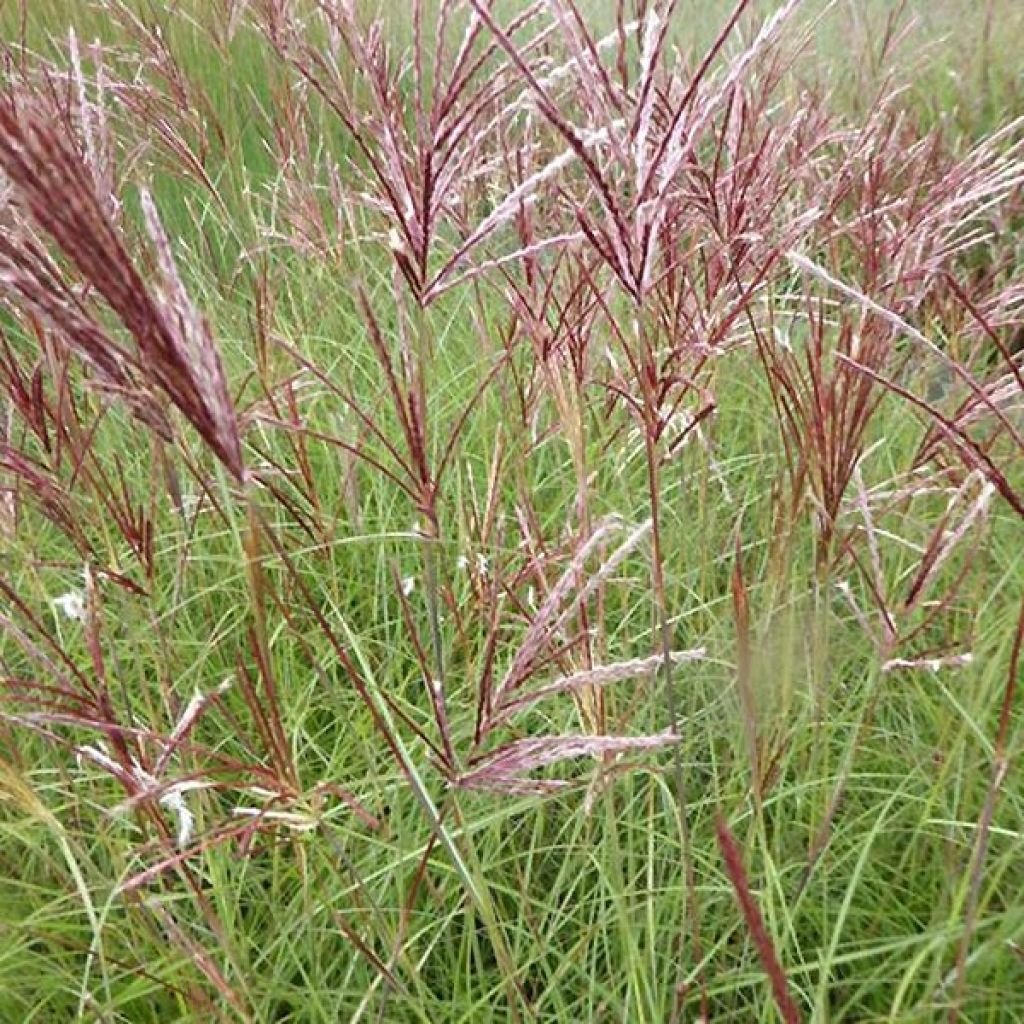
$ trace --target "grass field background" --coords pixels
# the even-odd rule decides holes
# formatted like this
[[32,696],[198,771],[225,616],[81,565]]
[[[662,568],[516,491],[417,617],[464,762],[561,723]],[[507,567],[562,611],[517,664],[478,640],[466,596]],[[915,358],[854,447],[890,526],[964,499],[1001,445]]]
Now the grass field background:
[[[273,26],[288,24],[315,48],[329,45],[311,4],[61,2],[0,3],[5,104],[66,113],[68,135],[88,158],[78,80],[98,110],[104,80],[117,231],[148,288],[164,278],[141,212],[140,187],[150,188],[186,291],[210,324],[247,473],[242,481],[198,424],[212,377],[202,368],[179,402],[140,361],[140,387],[172,409],[173,437],[160,441],[85,365],[0,256],[0,1022],[339,1021],[1007,1021],[1024,1020],[1024,734],[1015,687],[1022,632],[1020,301],[1024,6],[1017,3],[846,3],[800,6],[781,33],[808,43],[781,62],[769,103],[755,103],[772,65],[752,64],[746,109],[785,128],[814,99],[835,118],[831,146],[845,146],[885,103],[901,128],[862,167],[879,169],[879,237],[986,146],[991,191],[943,200],[936,232],[962,218],[979,239],[920,257],[912,246],[870,278],[855,232],[807,249],[847,292],[779,257],[707,362],[655,346],[653,364],[680,367],[656,442],[638,412],[647,395],[616,340],[662,329],[610,274],[568,257],[551,279],[574,311],[566,280],[608,296],[574,336],[518,259],[418,305],[398,267],[391,215],[351,168],[365,164],[352,136],[275,47]],[[111,302],[19,185],[3,194],[3,227],[19,246],[43,238],[77,307],[132,353],[139,338]],[[731,8],[680,0],[663,57],[684,87]],[[500,204],[515,162],[505,141],[480,143],[493,174],[437,230],[443,255]],[[695,280],[761,224],[781,237],[829,183],[760,212],[727,244],[688,226]],[[481,707],[531,639],[527,694],[558,682],[561,692],[528,700],[480,746]],[[547,180],[525,218],[534,232],[570,231],[573,206],[594,202],[582,173],[558,190]],[[843,370],[877,334],[885,348],[862,435],[853,402],[860,376]],[[781,4],[749,8],[709,69],[711,89]],[[424,462],[441,482],[412,495],[410,424],[425,423]],[[841,469],[846,437],[855,469],[830,507],[815,479]],[[579,4],[593,39],[616,29],[610,3]],[[509,219],[464,268],[515,250]],[[413,41],[412,20],[388,5],[385,32],[397,50]],[[568,735],[584,756],[545,758],[527,743]],[[539,114],[531,146],[555,154],[557,135]],[[486,755],[511,743],[519,767],[503,774]],[[662,680],[664,647],[695,654]],[[608,664],[624,678],[605,687],[594,673]],[[770,182],[771,146],[751,162]],[[554,628],[553,593],[571,607]],[[614,735],[658,744],[600,746]],[[385,363],[407,404],[392,401]],[[896,310],[896,329],[868,301]],[[708,137],[730,130],[717,110]],[[78,209],[56,189],[53,210]],[[712,174],[714,146],[695,157]],[[373,113],[365,82],[352,95]],[[899,41],[882,45],[890,15]],[[502,25],[521,7],[498,4]]]

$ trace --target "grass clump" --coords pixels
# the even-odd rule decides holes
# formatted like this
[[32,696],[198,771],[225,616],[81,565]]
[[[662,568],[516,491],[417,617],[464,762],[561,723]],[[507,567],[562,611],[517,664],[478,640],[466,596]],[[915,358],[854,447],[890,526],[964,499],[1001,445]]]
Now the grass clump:
[[[735,4],[693,30],[683,0],[614,4],[611,17],[576,3],[415,2],[403,21],[339,0],[153,6],[104,0],[79,10],[52,3],[0,8],[5,43],[0,113],[0,823],[0,1021],[1014,1020],[1024,1013],[1019,839],[1024,825],[1017,688],[1024,631],[1024,444],[1019,227],[1024,143],[999,53],[1014,7],[992,2],[946,119],[905,85],[915,42],[942,49],[908,4],[881,20],[811,3]],[[835,40],[857,40],[855,90]]]

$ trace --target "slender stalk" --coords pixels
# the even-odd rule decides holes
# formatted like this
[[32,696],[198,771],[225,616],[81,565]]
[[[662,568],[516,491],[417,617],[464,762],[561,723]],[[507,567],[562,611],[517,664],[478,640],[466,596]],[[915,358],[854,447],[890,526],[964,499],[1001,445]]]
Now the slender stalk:
[[[652,525],[652,582],[655,600],[655,610],[661,650],[664,698],[672,730],[679,733],[679,710],[674,687],[671,653],[672,645],[665,580],[663,546],[661,524],[660,479],[657,442],[651,429],[644,430],[650,513]],[[691,831],[688,818],[688,797],[680,742],[673,743],[673,774],[678,806],[680,833],[688,898],[688,915],[691,932],[694,962],[700,963],[703,958],[699,906],[693,857]],[[707,1017],[707,994],[701,969],[701,988],[702,1016]]]
[[425,385],[430,349],[429,327],[426,310],[415,296],[411,296],[410,320],[412,327],[412,340],[415,362],[411,393],[419,434],[420,453],[409,453],[419,461],[422,477],[421,482],[424,492],[421,498],[421,511],[426,515],[427,521],[424,528],[426,536],[422,549],[424,580],[436,682],[444,688],[444,662],[437,554],[436,548],[440,538],[440,528],[437,514],[435,481],[429,478],[429,449]]
[[422,544],[422,555],[425,590],[430,627],[432,651],[435,665],[435,680],[444,689],[444,660],[441,621],[438,569],[437,562],[437,543],[436,528],[432,523],[431,532]]
[[[435,674],[434,685],[445,693],[445,665],[441,619],[441,606],[437,551],[440,533],[436,501],[436,481],[430,479],[425,380],[431,348],[426,310],[416,296],[411,296],[411,319],[415,362],[412,393],[418,421],[420,452],[418,453],[424,491],[421,501],[421,511],[426,515],[425,538],[422,547],[423,573]],[[517,1024],[521,1019],[517,1002],[529,1007],[525,995],[517,981],[515,963],[498,919],[472,839],[467,839],[461,852],[443,823],[443,817],[420,781],[414,788],[421,805],[428,815],[437,837],[450,856],[481,918],[506,983],[511,1019]],[[448,803],[458,824],[462,825],[459,807],[453,793]],[[419,779],[413,773],[409,779]]]

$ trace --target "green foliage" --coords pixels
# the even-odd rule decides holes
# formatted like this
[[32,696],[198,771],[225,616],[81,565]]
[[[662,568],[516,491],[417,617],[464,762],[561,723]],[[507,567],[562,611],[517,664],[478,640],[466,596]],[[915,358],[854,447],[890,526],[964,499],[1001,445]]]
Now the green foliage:
[[[186,290],[212,326],[250,476],[240,484],[189,408],[164,442],[106,394],[9,294],[1,327],[11,366],[39,368],[50,435],[27,428],[6,377],[0,395],[0,444],[52,472],[53,490],[0,459],[0,1022],[99,1021],[613,1021],[775,1021],[777,1008],[716,839],[716,816],[724,812],[793,998],[808,1020],[827,1022],[1024,1019],[1024,907],[1019,899],[1024,808],[1019,711],[1000,715],[1014,666],[1024,572],[1020,518],[1006,497],[1024,490],[1019,398],[1009,426],[962,415],[982,372],[976,326],[947,293],[926,295],[905,319],[943,342],[932,365],[896,331],[898,386],[923,396],[950,359],[972,383],[944,379],[937,405],[1006,476],[1006,494],[955,446],[914,464],[934,421],[893,389],[879,388],[828,533],[806,474],[825,448],[785,418],[778,396],[790,383],[808,403],[823,380],[844,400],[838,328],[792,332],[793,376],[763,348],[794,307],[839,304],[835,293],[772,265],[771,321],[740,317],[720,358],[693,371],[715,402],[705,429],[657,461],[664,599],[671,650],[706,649],[673,669],[686,807],[680,808],[669,753],[641,748],[533,766],[514,780],[568,785],[544,797],[518,787],[460,788],[473,765],[499,744],[579,734],[655,735],[669,727],[658,681],[643,677],[528,702],[489,746],[480,744],[483,680],[498,684],[537,630],[541,652],[525,671],[523,689],[661,652],[651,549],[644,539],[602,577],[616,546],[651,515],[651,452],[604,359],[616,329],[605,324],[584,384],[543,356],[499,274],[424,301],[389,256],[377,208],[337,205],[327,162],[348,176],[359,149],[316,98],[301,109],[302,131],[282,120],[300,76],[255,24],[267,4],[177,4],[81,5],[39,0],[26,6],[30,59],[67,65],[67,28],[103,42],[111,81],[144,49],[125,10],[162,27],[189,97],[171,145],[131,110],[114,125],[131,256],[145,281],[161,280],[139,216],[139,186],[151,187]],[[943,89],[917,84],[895,107],[920,137],[938,123],[958,153],[1010,122],[1022,86],[1011,56],[1023,28],[1016,6],[995,4],[995,29],[955,63],[931,20],[916,30],[947,62],[932,65]],[[848,23],[834,11],[786,83],[817,82],[853,120],[875,109],[863,88],[907,67],[906,39],[884,68],[821,70]],[[174,841],[184,819],[172,801],[103,767],[126,735],[157,779],[199,782],[179,795],[195,822],[185,852]],[[544,598],[565,579],[573,595],[595,580],[594,597],[545,633]],[[65,679],[101,684],[117,711],[103,723],[66,698]],[[401,463],[416,456],[411,409],[423,418],[430,487],[407,484]],[[99,310],[81,285],[82,303],[119,344],[137,333],[113,303]],[[752,707],[738,693],[739,602],[746,601]],[[834,244],[858,290],[889,300],[888,283],[862,282],[846,236]],[[995,234],[992,293],[1020,279]],[[607,319],[625,325],[634,307],[609,273]],[[4,40],[19,52],[19,4],[0,5]],[[620,522],[586,562],[573,559],[611,516]],[[64,615],[53,599],[82,590],[85,620]],[[673,33],[686,40],[693,3],[682,0]],[[309,169],[313,207],[287,189]],[[196,693],[203,699],[186,736],[174,738]],[[428,686],[443,675],[446,723]],[[96,281],[71,257],[68,278]],[[460,237],[459,210],[438,231]],[[888,614],[903,646],[881,638]],[[316,154],[289,148],[300,138],[323,146]],[[406,405],[389,395],[389,365]]]

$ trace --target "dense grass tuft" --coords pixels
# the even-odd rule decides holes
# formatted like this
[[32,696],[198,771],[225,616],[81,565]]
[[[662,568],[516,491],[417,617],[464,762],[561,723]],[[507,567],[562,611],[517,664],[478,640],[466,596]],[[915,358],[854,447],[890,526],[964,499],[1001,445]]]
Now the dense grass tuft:
[[1024,23],[1012,0],[988,0],[966,27],[941,4],[710,3],[663,0],[359,4],[348,1],[18,2],[0,8],[0,763],[0,1021],[1011,1021],[1024,1018],[1020,676],[1024,635],[1024,253],[1024,126],[1017,56]]

